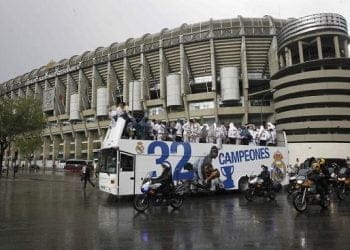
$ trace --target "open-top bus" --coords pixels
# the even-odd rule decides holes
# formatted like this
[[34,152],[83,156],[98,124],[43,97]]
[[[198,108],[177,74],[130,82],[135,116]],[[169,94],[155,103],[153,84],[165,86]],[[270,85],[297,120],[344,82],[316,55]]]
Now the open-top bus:
[[132,195],[141,193],[140,186],[142,182],[142,178],[149,172],[153,171],[157,177],[161,172],[161,163],[167,161],[171,163],[172,167],[173,181],[177,182],[181,180],[192,180],[195,172],[186,170],[186,167],[190,162],[198,172],[197,178],[202,179],[201,170],[204,161],[210,161],[214,168],[220,171],[220,181],[224,189],[229,190],[237,189],[247,181],[247,175],[258,174],[261,172],[261,165],[267,165],[277,173],[274,177],[283,184],[287,182],[286,172],[286,168],[288,164],[288,151],[286,145],[282,146],[259,146],[223,144],[218,150],[216,157],[211,157],[211,150],[214,144],[210,143],[188,143],[182,142],[162,141],[121,139],[122,130],[124,126],[125,120],[119,118],[116,124],[108,129],[106,136],[102,144],[100,164],[99,183],[100,190],[117,196]]

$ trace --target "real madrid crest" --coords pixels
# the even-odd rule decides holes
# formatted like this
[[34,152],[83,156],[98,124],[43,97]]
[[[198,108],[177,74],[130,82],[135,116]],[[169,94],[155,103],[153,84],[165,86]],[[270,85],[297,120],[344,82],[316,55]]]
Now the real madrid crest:
[[144,146],[142,142],[137,142],[136,148],[135,149],[138,154],[142,154],[144,151]]
[[272,163],[272,167],[271,176],[273,181],[279,182],[279,183],[283,181],[283,180],[286,176],[286,166],[283,160],[283,155],[280,151],[276,151],[273,155],[274,162]]

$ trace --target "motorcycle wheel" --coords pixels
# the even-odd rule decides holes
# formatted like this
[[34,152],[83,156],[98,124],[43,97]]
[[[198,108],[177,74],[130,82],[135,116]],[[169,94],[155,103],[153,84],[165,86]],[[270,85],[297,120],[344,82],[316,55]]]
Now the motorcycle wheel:
[[300,193],[296,195],[293,200],[293,205],[295,209],[299,212],[304,212],[307,208],[306,198],[303,203],[302,201],[303,195],[304,194]]
[[273,192],[270,192],[268,196],[270,200],[275,200],[276,197],[276,193],[272,191]]
[[346,193],[345,186],[346,185],[341,185],[337,190],[337,196],[340,200],[344,200],[345,198]]
[[329,207],[330,203],[330,199],[329,198],[327,199],[323,199],[320,204],[321,207],[325,209]]
[[189,191],[185,184],[180,184],[176,186],[175,185],[175,189],[174,192],[178,195],[184,195],[189,193]]
[[183,202],[183,197],[179,195],[174,195],[170,200],[170,206],[175,209],[179,209],[182,206]]
[[289,195],[293,193],[293,186],[290,184],[288,184],[286,188],[286,190]]
[[135,197],[133,201],[133,205],[136,211],[137,210],[139,212],[143,212],[149,207],[150,203],[150,201],[148,197],[144,195],[135,196]]
[[246,200],[250,202],[253,201],[255,196],[254,191],[253,189],[249,189],[245,191],[245,196]]

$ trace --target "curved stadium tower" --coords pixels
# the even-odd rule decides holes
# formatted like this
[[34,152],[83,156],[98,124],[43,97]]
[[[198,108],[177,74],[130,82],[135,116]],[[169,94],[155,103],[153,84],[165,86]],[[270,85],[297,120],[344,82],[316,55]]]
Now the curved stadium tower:
[[[156,34],[146,34],[136,39],[131,38],[122,43],[116,43],[47,65],[1,84],[1,96],[8,98],[33,95],[43,100],[43,111],[47,119],[46,127],[43,131],[43,149],[35,155],[37,162],[51,166],[56,159],[80,158],[87,159],[96,158],[103,137],[109,124],[108,111],[116,102],[125,101],[134,114],[146,112],[150,119],[170,121],[181,119],[198,118],[202,123],[233,122],[238,125],[249,123],[260,124],[262,120],[276,122],[278,130],[285,130],[288,137],[291,157],[321,156],[345,156],[350,150],[350,98],[348,44],[346,20],[340,15],[327,13],[312,15],[296,19],[277,19],[267,16],[260,18],[246,18],[239,16],[233,19],[213,20],[190,25],[184,24],[174,29],[164,29]],[[343,151],[334,149],[340,142]]]

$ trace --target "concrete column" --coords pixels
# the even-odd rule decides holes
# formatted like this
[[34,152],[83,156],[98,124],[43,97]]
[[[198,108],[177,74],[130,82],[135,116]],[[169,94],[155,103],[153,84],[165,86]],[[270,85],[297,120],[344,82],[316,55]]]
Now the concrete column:
[[160,83],[160,98],[162,101],[163,107],[165,111],[165,114],[168,121],[168,113],[166,103],[167,90],[166,85],[166,78],[169,72],[168,63],[165,56],[163,46],[163,42],[161,39],[159,42],[159,63]]
[[65,113],[65,106],[64,99],[63,99],[65,94],[64,91],[64,85],[61,80],[57,77],[55,79],[55,97],[56,99],[54,111],[54,115],[61,115]]
[[241,75],[243,91],[244,111],[243,124],[247,124],[249,120],[248,113],[249,115],[249,105],[248,92],[249,86],[248,73],[247,64],[246,45],[245,36],[242,36],[241,45]]
[[337,58],[341,57],[340,54],[339,40],[338,36],[334,36],[333,39],[335,51],[335,57]]
[[303,48],[302,41],[298,41],[299,58],[301,64],[302,63],[304,62]]
[[46,167],[47,167],[46,165],[46,161],[49,157],[50,144],[51,142],[50,137],[43,137],[43,166]]
[[159,65],[160,83],[160,99],[165,100],[166,92],[166,72],[167,74],[165,67],[165,61],[163,47],[160,47],[159,50]]
[[116,100],[113,99],[112,93],[115,93],[117,86],[119,87],[120,82],[119,82],[115,72],[112,65],[110,61],[108,61],[107,72],[108,70],[107,81],[107,93],[108,91],[107,100],[108,100],[107,102],[111,107],[114,103],[115,105]]
[[288,51],[287,47],[285,47],[283,52],[284,54],[284,56],[283,56],[285,60],[285,66],[288,67],[289,66],[288,57]]
[[75,84],[74,80],[71,76],[69,72],[67,75],[67,79],[66,94],[66,98],[65,113],[69,115],[70,113],[70,97],[73,93],[74,86]]
[[285,62],[284,58],[282,54],[280,54],[279,59],[280,63],[280,67],[283,68],[285,67]]
[[128,97],[129,91],[129,83],[131,79],[130,74],[130,69],[127,57],[126,56],[126,49],[124,49],[123,67],[123,101],[127,103],[128,103],[129,99],[129,95]]
[[144,111],[146,107],[145,104],[145,92],[146,78],[146,74],[148,73],[146,69],[147,69],[146,64],[146,60],[143,50],[144,52],[143,44],[141,44],[140,47],[140,52],[141,50],[140,57],[140,75],[141,93],[141,100]]
[[90,109],[89,100],[88,89],[89,91],[89,81],[86,77],[83,70],[80,69],[79,72],[79,81],[78,90],[80,106],[80,111],[87,109]]
[[345,38],[344,43],[345,57],[349,57],[348,46],[348,40],[346,39]]
[[[43,98],[43,90],[38,82],[36,84],[35,82],[35,87],[34,94],[36,98],[38,98],[42,100]],[[11,93],[11,99],[12,97],[12,91]]]
[[92,109],[96,109],[97,105],[97,91],[98,87],[103,86],[103,80],[98,71],[96,66],[94,65],[93,64],[92,71],[92,90],[91,107]]
[[292,65],[291,54],[291,52],[289,48],[287,47],[285,47],[284,50],[285,50],[284,53],[285,51],[286,66],[288,67]]
[[184,47],[183,41],[183,37],[184,36],[180,35],[180,65],[181,83],[181,92],[183,99],[184,106],[187,119],[189,119],[190,118],[189,111],[188,103],[186,93],[187,95],[187,89],[185,85],[188,84],[187,62]]
[[54,135],[53,138],[53,142],[52,157],[53,164],[54,164],[56,159],[58,158],[59,148],[61,140],[61,137],[56,135]]
[[292,58],[292,53],[290,48],[286,48],[288,49],[288,57],[289,65],[292,66],[293,65]]
[[92,160],[93,158],[93,147],[94,133],[91,131],[88,132],[87,143],[88,141],[87,148],[87,158],[88,160]]
[[19,88],[18,91],[18,97],[24,97],[24,95],[25,97],[24,92],[22,88]]
[[320,36],[317,36],[316,40],[317,42],[318,58],[319,59],[323,59],[322,47],[321,38]]
[[[278,55],[278,50],[277,37],[275,36],[273,36],[269,50],[268,55],[269,74],[271,76],[275,74],[279,70]],[[273,30],[272,30],[270,31],[275,31]],[[270,17],[269,19],[271,19]]]
[[27,86],[26,91],[26,97],[30,97],[34,95],[34,94],[31,88],[29,87],[31,86]]
[[212,91],[215,92],[216,90],[216,69],[215,52],[214,40],[212,37],[210,40],[210,50],[211,64],[211,68],[212,84]]
[[82,157],[82,146],[83,134],[77,132],[75,136],[75,148],[74,150],[75,154],[75,158],[79,159],[80,158]]
[[141,52],[140,57],[140,75],[141,87],[141,91],[142,105],[144,110],[147,111],[146,99],[147,100],[149,100],[150,95],[149,91],[150,77],[150,72],[151,72],[149,64],[146,57],[144,53],[144,45],[142,44],[140,48]]
[[68,158],[69,160],[70,150],[70,144],[72,141],[72,136],[69,134],[65,134],[63,138],[63,158],[67,160]]
[[188,81],[187,73],[186,62],[184,46],[183,42],[183,38],[184,37],[180,36],[180,64],[181,82],[181,95],[186,94],[185,87],[186,81]]
[[216,74],[216,70],[215,51],[215,47],[214,40],[212,37],[210,40],[210,49],[211,65],[211,69],[212,87],[212,92],[216,93],[215,94],[215,98],[214,101],[216,109],[215,116],[215,121],[218,122],[218,111],[219,107],[218,100],[219,96],[217,90],[216,92],[217,86],[216,79],[217,79]]

